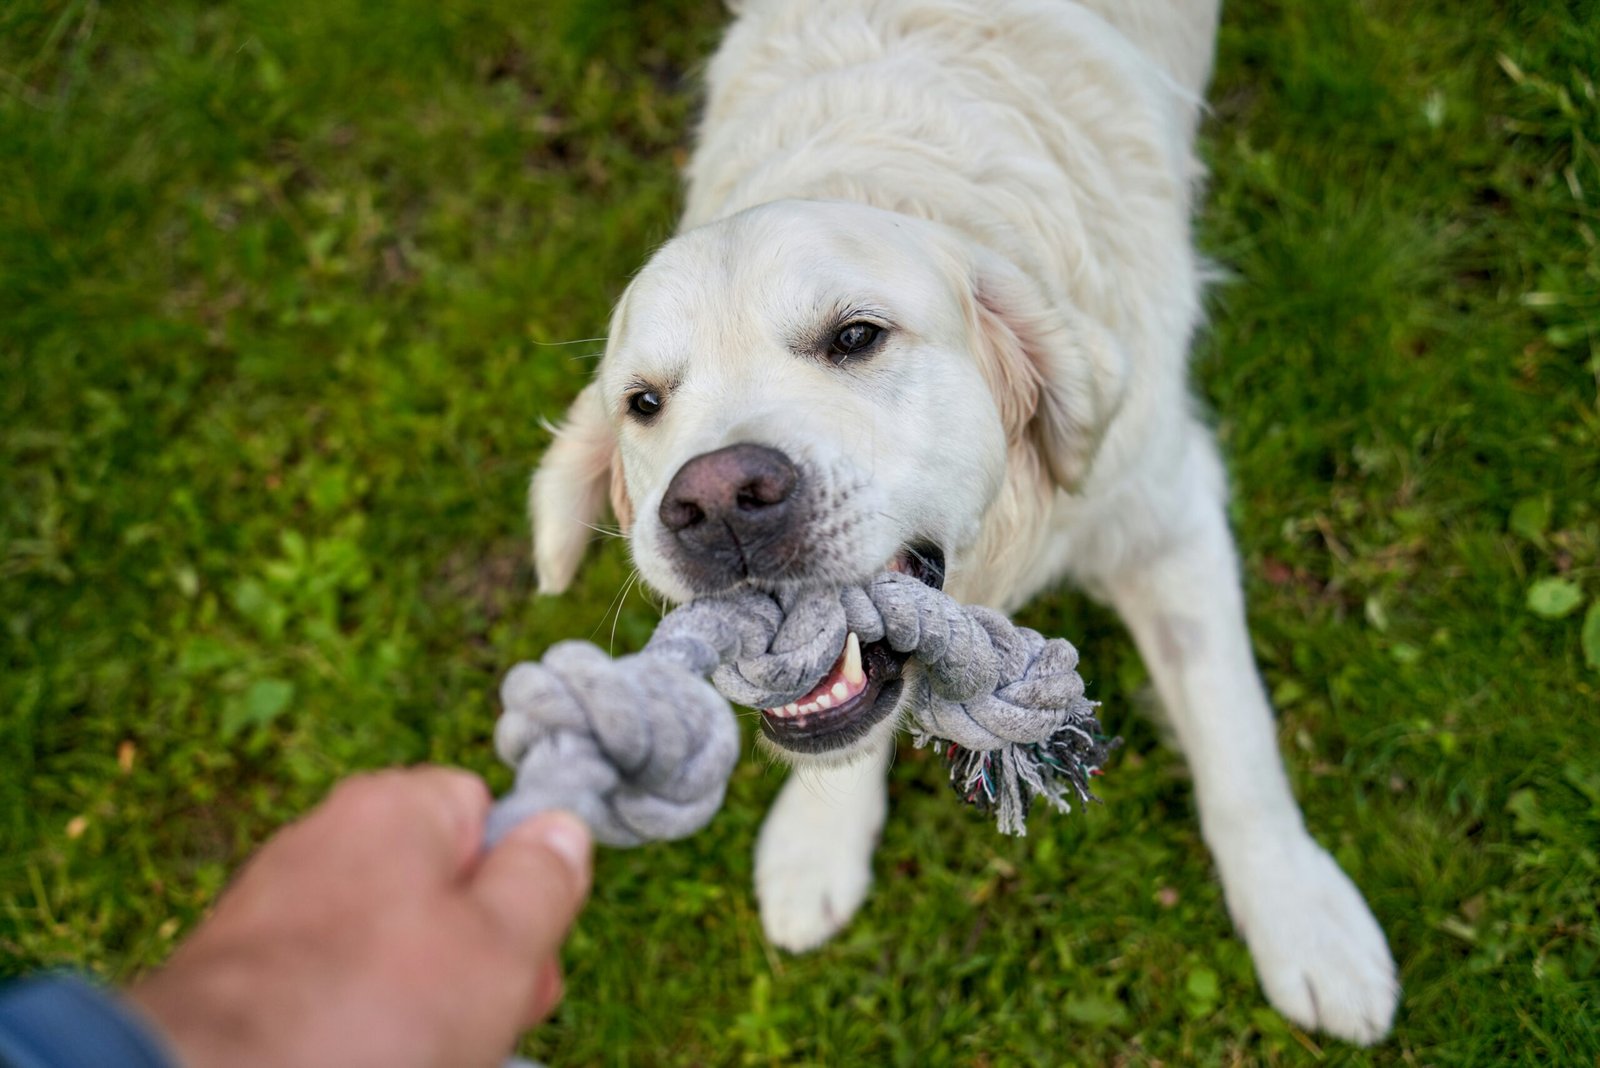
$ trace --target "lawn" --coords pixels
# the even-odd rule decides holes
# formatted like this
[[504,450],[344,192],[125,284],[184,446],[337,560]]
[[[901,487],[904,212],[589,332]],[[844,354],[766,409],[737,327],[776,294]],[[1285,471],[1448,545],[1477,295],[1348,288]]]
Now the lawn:
[[[782,775],[754,754],[739,767],[726,811],[696,839],[601,857],[595,898],[567,952],[569,999],[526,1048],[556,1064],[1600,1064],[1600,95],[1600,3],[1239,2],[1227,7],[1203,148],[1214,174],[1197,233],[1221,271],[1194,367],[1231,464],[1257,653],[1280,711],[1280,740],[1310,825],[1367,894],[1399,960],[1405,991],[1392,1040],[1366,1052],[1299,1032],[1266,1008],[1210,872],[1181,762],[1146,715],[1147,678],[1114,617],[1071,592],[1037,602],[1022,620],[1074,640],[1109,725],[1126,738],[1092,812],[1035,818],[1027,840],[1002,839],[954,801],[924,753],[902,752],[873,897],[835,944],[795,959],[764,945],[750,887],[752,837]],[[426,759],[467,765],[506,785],[489,746],[498,676],[561,637],[636,649],[658,617],[609,539],[567,597],[533,598],[522,498],[528,473],[595,356],[610,300],[673,223],[699,68],[725,16],[711,0],[459,0],[244,0],[11,0],[0,19],[0,975],[65,964],[120,980],[166,956],[253,846],[352,770]]]

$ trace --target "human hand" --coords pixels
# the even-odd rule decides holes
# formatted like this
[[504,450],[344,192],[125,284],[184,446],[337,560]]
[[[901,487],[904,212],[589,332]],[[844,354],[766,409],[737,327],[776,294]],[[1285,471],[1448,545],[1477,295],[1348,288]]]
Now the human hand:
[[253,857],[210,915],[163,968],[133,985],[128,997],[157,1023],[187,1068],[333,1068],[457,1068],[498,1065],[522,1031],[542,1020],[562,997],[557,951],[589,889],[591,843],[585,826],[567,813],[545,813],[515,828],[487,855],[480,851],[490,799],[483,782],[467,772],[427,767],[357,776],[343,783],[311,814],[277,834]]

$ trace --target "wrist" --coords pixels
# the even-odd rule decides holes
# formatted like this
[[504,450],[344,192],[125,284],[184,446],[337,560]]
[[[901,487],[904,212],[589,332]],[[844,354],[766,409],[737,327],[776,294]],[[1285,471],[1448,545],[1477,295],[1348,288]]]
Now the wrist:
[[261,971],[253,962],[237,954],[223,952],[185,956],[182,952],[171,964],[144,977],[126,991],[126,999],[159,1032],[183,1068],[246,1068],[269,1063],[273,1037],[260,1008],[267,993],[254,978]]

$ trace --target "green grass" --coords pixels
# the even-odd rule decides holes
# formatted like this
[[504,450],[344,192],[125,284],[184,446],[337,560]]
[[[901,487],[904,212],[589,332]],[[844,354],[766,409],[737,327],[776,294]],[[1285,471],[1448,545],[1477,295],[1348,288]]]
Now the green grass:
[[[1180,761],[1136,713],[1146,678],[1116,620],[1073,595],[1040,601],[1024,621],[1080,641],[1093,694],[1129,743],[1103,782],[1106,805],[1068,818],[1040,816],[1026,841],[1000,839],[952,801],[923,753],[902,754],[873,897],[843,937],[816,955],[791,959],[764,946],[749,885],[752,835],[781,776],[759,758],[742,763],[725,814],[691,842],[603,856],[594,903],[569,947],[569,1000],[528,1047],[557,1064],[1595,1064],[1600,1056],[1600,669],[1600,4],[1238,1],[1226,12],[1204,150],[1214,172],[1199,239],[1232,278],[1215,289],[1196,367],[1232,465],[1257,652],[1281,710],[1281,741],[1310,824],[1367,893],[1401,964],[1405,992],[1393,1040],[1368,1054],[1296,1032],[1266,1008],[1211,876]],[[656,617],[639,595],[615,600],[627,570],[619,545],[605,545],[567,598],[532,600],[521,500],[527,474],[599,345],[593,339],[626,277],[672,227],[696,72],[724,16],[711,0],[419,3],[16,0],[0,13],[0,974],[73,964],[119,979],[163,958],[253,846],[351,770],[419,759],[463,763],[506,785],[489,749],[495,683],[508,666],[569,635],[639,646]]]

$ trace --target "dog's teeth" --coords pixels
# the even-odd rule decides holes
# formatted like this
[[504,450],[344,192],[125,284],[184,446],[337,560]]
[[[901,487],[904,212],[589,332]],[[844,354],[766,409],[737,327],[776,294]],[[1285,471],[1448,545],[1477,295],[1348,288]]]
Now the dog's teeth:
[[833,684],[807,702],[792,702],[786,705],[767,709],[768,713],[779,718],[802,717],[843,704],[865,689],[867,678],[863,667],[860,640],[854,632],[849,632],[840,665],[836,665]]
[[844,679],[853,687],[859,687],[866,681],[862,666],[860,644],[857,634],[852,631],[848,633],[843,672]]

